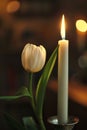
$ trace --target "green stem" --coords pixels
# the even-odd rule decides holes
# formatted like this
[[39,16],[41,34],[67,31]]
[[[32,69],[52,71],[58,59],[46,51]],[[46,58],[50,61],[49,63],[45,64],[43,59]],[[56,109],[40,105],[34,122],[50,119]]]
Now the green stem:
[[40,130],[46,130],[44,123],[42,119],[39,119],[40,123],[39,121],[40,125],[39,123],[40,127]]
[[34,111],[35,107],[35,102],[33,92],[32,85],[33,77],[33,73],[31,71],[29,74],[29,84],[28,89],[30,94],[32,98],[31,99],[31,103]]
[[38,125],[40,129],[41,130],[46,130],[42,117],[43,116],[39,117],[40,116],[36,113],[35,106],[35,101],[33,93],[32,85],[33,77],[33,73],[30,72],[29,75],[29,84],[28,89],[30,94],[32,98],[31,97],[31,102],[33,109],[34,112],[38,123],[40,125]]

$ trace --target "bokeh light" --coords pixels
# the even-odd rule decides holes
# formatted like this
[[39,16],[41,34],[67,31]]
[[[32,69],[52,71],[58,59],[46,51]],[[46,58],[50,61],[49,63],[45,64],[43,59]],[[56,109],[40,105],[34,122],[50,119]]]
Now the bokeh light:
[[7,4],[7,8],[6,9],[8,13],[13,13],[17,11],[20,7],[20,2],[18,1],[11,1]]
[[81,31],[82,32],[86,32],[87,30],[87,25],[86,21],[80,19],[76,21],[76,26],[77,30]]

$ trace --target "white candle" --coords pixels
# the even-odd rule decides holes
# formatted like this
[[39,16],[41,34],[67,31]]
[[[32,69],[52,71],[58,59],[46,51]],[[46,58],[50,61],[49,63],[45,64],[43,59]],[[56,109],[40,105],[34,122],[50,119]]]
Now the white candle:
[[59,40],[58,42],[59,46],[58,53],[58,122],[59,124],[63,124],[67,123],[68,119],[68,42],[69,44],[68,40],[64,40],[65,38],[65,27],[64,14],[62,18],[61,35],[63,40]]

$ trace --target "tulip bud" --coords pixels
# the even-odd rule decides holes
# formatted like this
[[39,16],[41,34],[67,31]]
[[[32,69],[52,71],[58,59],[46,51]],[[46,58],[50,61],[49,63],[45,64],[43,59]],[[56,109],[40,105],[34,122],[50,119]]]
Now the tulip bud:
[[21,58],[22,64],[25,70],[29,72],[36,72],[40,71],[43,67],[45,63],[46,59],[46,51],[44,47],[42,45],[38,46],[37,46],[33,44],[27,43],[29,44],[26,44],[22,52]]

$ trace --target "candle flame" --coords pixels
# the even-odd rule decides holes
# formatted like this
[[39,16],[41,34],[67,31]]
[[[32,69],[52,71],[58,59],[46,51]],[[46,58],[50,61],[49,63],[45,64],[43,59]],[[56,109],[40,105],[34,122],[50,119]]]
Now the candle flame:
[[61,35],[62,39],[65,39],[65,18],[63,14],[62,18],[61,29]]

